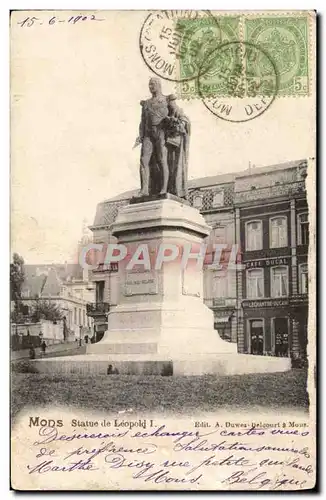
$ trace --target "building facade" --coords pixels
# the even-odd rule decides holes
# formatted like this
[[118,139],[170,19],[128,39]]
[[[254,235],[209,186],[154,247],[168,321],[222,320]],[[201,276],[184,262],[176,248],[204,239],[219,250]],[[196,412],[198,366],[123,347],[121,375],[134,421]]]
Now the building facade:
[[306,166],[304,161],[277,168],[267,173],[239,176],[235,181],[235,197],[234,201],[237,238],[242,252],[242,269],[237,271],[239,305],[238,310],[238,351],[254,354],[266,354],[280,356],[305,357],[307,340],[308,298],[308,251],[309,237],[308,208],[305,188]]
[[84,275],[80,266],[69,266],[77,269],[76,273],[66,265],[54,265],[50,266],[42,265],[38,266],[34,265],[24,265],[25,279],[22,288],[22,302],[26,309],[26,321],[31,314],[36,303],[39,300],[53,303],[60,309],[64,317],[67,339],[72,340],[79,339],[82,333],[83,338],[87,334],[90,338],[93,333],[93,321],[87,314],[87,305],[93,301],[94,289],[93,283],[89,283],[88,278]]
[[[300,160],[272,166],[251,169],[243,172],[193,180],[189,184],[189,202],[200,211],[212,229],[206,242],[211,250],[214,244],[224,245],[219,265],[212,265],[209,261],[204,268],[204,302],[214,311],[214,326],[224,340],[237,343],[239,352],[301,358],[306,356],[308,303],[308,257],[309,229],[305,182],[307,162]],[[94,319],[97,330],[105,333],[108,310],[118,303],[119,279],[116,266],[100,264],[92,271],[90,279],[95,282],[96,294],[95,303],[89,306],[89,313]],[[110,232],[120,207],[127,204],[136,190],[98,204],[92,231],[94,243],[117,242]]]

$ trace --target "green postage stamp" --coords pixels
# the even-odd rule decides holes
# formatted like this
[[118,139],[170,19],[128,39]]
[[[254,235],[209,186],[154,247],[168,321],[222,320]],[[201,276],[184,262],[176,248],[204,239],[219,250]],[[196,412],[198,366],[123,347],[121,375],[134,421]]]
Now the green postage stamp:
[[279,80],[278,95],[291,95],[295,96],[302,95],[307,95],[309,92],[309,20],[307,15],[295,17],[289,16],[272,16],[253,18],[245,18],[244,23],[244,40],[265,49],[275,64]]
[[[277,96],[307,96],[311,91],[309,82],[310,70],[309,60],[310,48],[310,13],[298,14],[252,14],[237,16],[216,16],[205,19],[186,19],[178,20],[177,27],[183,34],[178,62],[179,74],[184,79],[197,68],[198,78],[178,83],[177,90],[180,98],[193,98],[211,95],[222,97],[234,96],[234,81],[242,75],[242,96],[237,90],[236,97],[248,97],[256,84],[256,94],[266,95],[271,75],[271,66],[273,66],[272,74],[277,76]],[[235,53],[234,41],[239,44]]]
[[227,81],[215,76],[216,70],[220,69],[215,57],[214,69],[209,70],[206,66],[207,61],[218,53],[220,47],[227,43],[239,41],[241,36],[240,31],[240,16],[235,16],[231,17],[227,16],[223,17],[212,16],[212,17],[192,19],[178,19],[176,28],[182,35],[179,57],[179,78],[183,81],[179,85],[178,89],[183,98],[190,97],[196,97],[200,94],[199,86],[200,84],[197,78],[191,78],[191,75],[197,74],[204,78],[205,82],[205,87],[215,94],[224,95],[228,93]]

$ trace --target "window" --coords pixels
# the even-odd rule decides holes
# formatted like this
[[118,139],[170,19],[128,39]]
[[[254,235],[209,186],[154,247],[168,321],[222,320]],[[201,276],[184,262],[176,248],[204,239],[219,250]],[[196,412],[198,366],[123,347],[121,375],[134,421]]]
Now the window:
[[274,340],[275,356],[280,357],[287,357],[289,349],[289,333],[288,331],[289,323],[287,318],[272,318],[272,331],[274,336]]
[[252,221],[246,223],[246,250],[257,250],[262,249],[262,222],[260,221]]
[[21,307],[21,311],[24,316],[28,316],[29,314],[29,309],[28,305],[22,305]]
[[302,264],[300,265],[299,266],[299,293],[304,294],[308,293],[308,268],[307,264]]
[[102,303],[104,299],[104,288],[105,282],[103,281],[97,281],[96,284],[96,303]]
[[198,208],[198,209],[202,207],[202,196],[197,194],[197,195],[194,196],[193,201],[193,207]]
[[86,313],[84,309],[83,310],[83,325],[86,326]]
[[287,228],[287,217],[277,217],[270,219],[270,248],[286,247],[288,245]]
[[224,202],[224,191],[214,192],[213,197],[212,206],[215,207],[222,206]]
[[247,271],[247,298],[259,298],[264,297],[264,280],[263,269],[252,269]]
[[288,266],[278,266],[280,267],[275,267],[271,269],[271,297],[280,297],[288,295]]
[[225,225],[220,224],[219,223],[217,227],[214,227],[213,231],[211,232],[212,236],[212,243],[221,244],[225,244],[226,247],[226,229]]
[[228,287],[227,274],[224,272],[219,272],[221,273],[216,273],[214,276],[214,297],[217,298],[224,298],[228,296]]
[[77,309],[78,308],[74,307],[74,324],[77,324]]
[[250,347],[250,353],[257,355],[263,355],[264,347],[264,323],[262,319],[254,319],[249,321],[249,329],[250,341],[249,339]]
[[303,213],[298,215],[298,244],[301,245],[308,245],[309,243],[309,228],[308,213]]

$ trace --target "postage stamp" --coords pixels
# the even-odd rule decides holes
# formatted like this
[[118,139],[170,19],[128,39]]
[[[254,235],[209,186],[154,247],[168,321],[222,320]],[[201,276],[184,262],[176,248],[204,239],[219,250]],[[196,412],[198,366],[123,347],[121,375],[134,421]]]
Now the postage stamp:
[[254,44],[265,49],[273,59],[275,63],[279,77],[279,86],[278,95],[307,95],[309,91],[309,21],[308,16],[284,16],[263,17],[254,18],[244,18],[244,40]]
[[[215,16],[220,30],[220,39],[211,39],[206,43],[207,23],[213,23],[212,19],[204,20],[200,19],[192,20],[185,19],[178,22],[183,26],[184,32],[192,32],[192,44],[187,43],[187,38],[181,42],[184,57],[177,62],[181,77],[190,74],[194,74],[197,66],[197,76],[206,80],[201,86],[201,94],[206,89],[217,97],[228,97],[233,96],[232,92],[234,77],[234,73],[230,68],[230,61],[223,44],[229,42],[244,42],[256,48],[252,53],[250,57],[246,57],[245,68],[249,93],[253,91],[262,95],[266,94],[266,88],[271,62],[275,67],[278,79],[278,97],[287,96],[306,96],[310,93],[309,82],[309,75],[310,71],[309,60],[310,43],[309,38],[309,12],[302,15],[246,15],[232,17],[224,16]],[[198,79],[189,81],[184,78],[177,86],[178,97],[182,99],[200,98],[199,85]],[[214,56],[215,60],[224,61],[221,71],[216,71],[214,62],[214,72],[208,68],[208,53],[203,47],[209,47],[216,51]],[[222,53],[218,55],[218,49],[222,49]],[[235,52],[233,47],[229,52]]]
[[[211,54],[215,54],[217,49],[226,43],[240,40],[240,16],[228,17],[214,17],[190,20],[186,19],[180,19],[176,25],[184,35],[181,41],[180,50],[183,57],[179,58],[178,64],[179,74],[178,82],[183,82],[178,85],[178,92],[181,98],[190,98],[198,95],[198,76],[207,75],[209,81],[208,85],[213,85],[217,91],[220,85],[210,78],[211,74],[207,66],[208,59]],[[197,75],[196,79],[189,80],[189,75]],[[219,37],[215,36],[218,30]],[[225,94],[225,90],[219,90],[221,91]],[[224,89],[224,83],[221,87]]]

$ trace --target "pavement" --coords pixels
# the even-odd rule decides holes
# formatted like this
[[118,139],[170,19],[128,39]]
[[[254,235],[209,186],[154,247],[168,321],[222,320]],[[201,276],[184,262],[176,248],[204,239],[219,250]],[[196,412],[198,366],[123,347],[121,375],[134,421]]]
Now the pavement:
[[[71,342],[49,345],[48,345],[44,354],[43,353],[40,347],[35,348],[35,357],[38,358],[50,357],[63,356],[71,356],[80,354],[84,354],[86,351],[86,345],[79,346],[79,342]],[[24,359],[30,359],[29,349],[22,349],[24,350],[12,351],[11,354],[11,361],[16,361]]]

